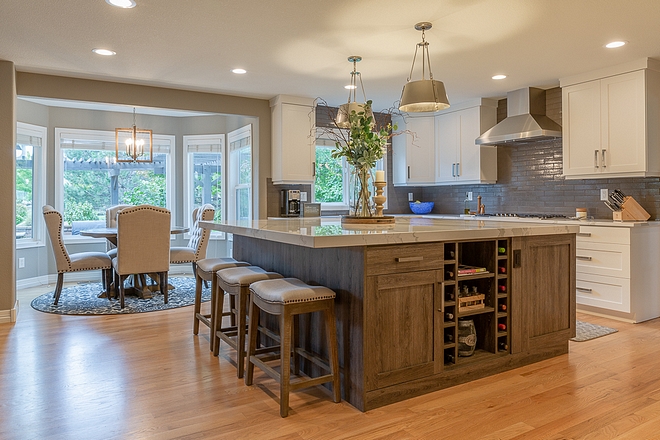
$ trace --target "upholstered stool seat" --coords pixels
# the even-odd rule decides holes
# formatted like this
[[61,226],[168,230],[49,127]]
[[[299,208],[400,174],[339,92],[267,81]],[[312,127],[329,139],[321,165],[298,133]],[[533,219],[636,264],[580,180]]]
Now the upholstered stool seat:
[[214,355],[218,355],[221,339],[237,351],[237,374],[239,378],[243,378],[245,356],[246,352],[245,345],[249,292],[249,287],[252,283],[263,280],[271,280],[283,277],[279,273],[266,271],[259,266],[247,266],[225,269],[217,272],[216,276],[218,287],[218,291],[221,295],[216,301],[214,315],[219,317],[222,311],[221,306],[226,292],[234,301],[235,309],[231,308],[237,321],[230,326],[223,328],[220,318],[215,320],[213,349]]
[[[334,307],[335,292],[326,287],[309,285],[296,278],[283,278],[274,280],[260,281],[250,284],[251,300],[249,319],[247,359],[247,370],[245,376],[246,385],[252,385],[254,366],[256,365],[280,384],[280,415],[285,418],[288,414],[289,396],[290,391],[317,385],[328,382],[332,382],[334,401],[338,403],[341,399],[340,381]],[[295,346],[296,334],[293,335],[294,344],[292,344],[292,323],[299,314],[323,311],[325,320],[329,358],[327,363],[315,355]],[[256,346],[260,311],[279,316],[280,348],[279,353],[280,367],[279,372],[265,362],[278,358],[271,355],[261,355],[257,353]],[[291,381],[291,355],[293,349],[294,373],[298,374],[298,364],[296,356],[301,356],[330,373],[315,378],[297,377]]]
[[[213,333],[215,316],[214,313],[217,296],[217,284],[215,274],[217,271],[229,268],[245,266],[249,266],[249,263],[236,260],[232,258],[227,257],[225,258],[209,258],[198,260],[196,267],[196,284],[194,308],[194,313],[193,334],[197,335],[199,331],[199,323],[201,322],[207,326],[211,331],[209,338],[209,344],[210,350],[212,350],[214,337]],[[201,305],[202,281],[211,281],[211,290],[210,313],[206,314],[201,314]],[[226,314],[221,312],[220,319]],[[231,314],[230,311],[227,315]]]

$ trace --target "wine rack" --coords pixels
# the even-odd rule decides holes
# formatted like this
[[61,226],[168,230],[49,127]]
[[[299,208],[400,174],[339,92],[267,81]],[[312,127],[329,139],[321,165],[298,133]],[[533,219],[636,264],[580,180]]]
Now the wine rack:
[[[444,366],[447,368],[491,355],[501,355],[509,353],[510,340],[509,335],[510,317],[509,319],[510,263],[509,257],[510,243],[509,238],[496,240],[459,242],[443,242],[444,249],[443,310],[443,326],[442,331]],[[477,340],[475,354],[471,356],[459,356],[459,339],[458,324],[461,319],[473,319]]]

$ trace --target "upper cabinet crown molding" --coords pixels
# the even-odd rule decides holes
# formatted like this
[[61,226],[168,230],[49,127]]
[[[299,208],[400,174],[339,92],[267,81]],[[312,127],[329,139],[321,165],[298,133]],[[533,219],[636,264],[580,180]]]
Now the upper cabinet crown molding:
[[315,99],[286,95],[278,95],[270,100],[272,132],[271,153],[271,170],[273,184],[310,184],[314,182],[315,158]]
[[574,75],[568,77],[560,78],[560,87],[562,88],[590,81],[603,79],[604,78],[622,74],[646,69],[649,70],[660,71],[660,61],[650,58],[643,58],[632,61],[592,71]]
[[[655,69],[660,66],[656,60],[645,59],[645,62],[629,63],[597,71],[598,74],[609,73],[605,77],[579,82],[573,82],[577,79],[593,78],[595,74],[591,73],[562,80],[563,146],[563,174],[568,179],[627,177],[645,177],[660,176],[660,130],[657,123],[660,118],[660,71]],[[636,70],[620,72],[641,66]]]

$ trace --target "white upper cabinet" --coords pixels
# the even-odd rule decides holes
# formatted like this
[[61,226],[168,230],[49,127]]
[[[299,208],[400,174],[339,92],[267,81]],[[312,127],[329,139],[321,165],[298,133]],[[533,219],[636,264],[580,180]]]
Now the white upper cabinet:
[[271,169],[273,184],[312,184],[314,179],[315,145],[315,110],[314,99],[283,95],[279,95],[270,100],[272,129],[271,153]]
[[405,117],[393,116],[393,124],[397,125],[397,131],[405,132],[392,138],[393,186],[426,186],[435,184],[435,120],[433,115],[426,114]]
[[[645,59],[601,71],[560,80],[562,86],[563,140],[563,171],[566,178],[643,177],[660,175],[660,132],[657,122],[660,116],[660,63],[649,59]],[[594,79],[596,75],[602,77]]]
[[477,102],[471,102],[458,105],[435,116],[436,154],[436,184],[440,185],[455,184],[474,184],[495,183],[497,179],[497,146],[478,146],[474,140],[497,123],[497,100],[482,99]]

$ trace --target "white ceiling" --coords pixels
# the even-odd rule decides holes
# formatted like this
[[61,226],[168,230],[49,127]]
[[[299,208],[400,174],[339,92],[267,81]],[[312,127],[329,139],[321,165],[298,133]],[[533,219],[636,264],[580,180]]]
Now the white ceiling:
[[[280,93],[322,98],[334,106],[346,101],[349,93],[342,87],[348,83],[352,67],[346,57],[360,54],[364,59],[359,64],[367,96],[378,110],[393,107],[409,74],[415,45],[422,37],[413,24],[430,20],[434,27],[426,33],[434,78],[444,81],[451,103],[479,97],[503,98],[508,91],[527,86],[547,88],[559,85],[559,78],[646,57],[660,58],[660,0],[651,0],[195,0],[138,0],[135,9],[118,9],[101,0],[0,0],[0,58],[14,62],[17,70],[213,92],[268,99]],[[603,44],[620,38],[629,42],[625,47],[608,51]],[[118,52],[115,57],[102,57],[91,52],[92,48],[107,48]],[[239,76],[229,71],[237,66],[248,70],[248,74]],[[503,72],[509,78],[495,82],[490,76]],[[417,68],[413,79],[420,79]]]

